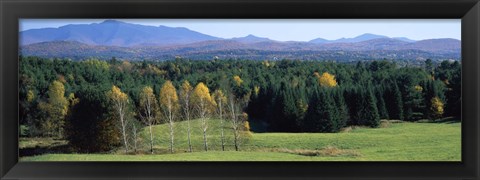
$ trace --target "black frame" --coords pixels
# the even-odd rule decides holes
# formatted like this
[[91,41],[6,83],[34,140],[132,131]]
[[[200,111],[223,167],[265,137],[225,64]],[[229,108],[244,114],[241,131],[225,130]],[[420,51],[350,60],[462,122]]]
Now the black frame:
[[[144,0],[140,1],[130,0],[36,0],[0,0],[0,74],[0,179],[64,179],[69,178],[84,179],[88,178],[117,179],[145,179],[149,178],[168,179],[172,178],[193,179],[297,179],[378,179],[480,179],[480,126],[479,120],[480,84],[480,62],[480,4],[478,0],[299,0],[204,0],[200,2],[193,0]],[[462,162],[312,162],[157,162],[18,162],[18,38],[18,18],[289,18],[403,18],[462,18],[462,120]]]

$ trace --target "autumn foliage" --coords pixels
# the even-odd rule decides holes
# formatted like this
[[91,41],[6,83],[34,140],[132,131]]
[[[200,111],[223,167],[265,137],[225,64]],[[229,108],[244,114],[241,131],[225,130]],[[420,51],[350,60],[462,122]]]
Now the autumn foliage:
[[331,73],[326,72],[321,75],[319,75],[316,71],[314,74],[318,79],[319,82],[322,87],[335,87],[337,86],[337,82],[334,75],[330,74]]
[[[335,62],[282,60],[262,61],[237,60],[193,61],[179,58],[174,61],[128,61],[91,59],[80,61],[73,61],[57,59],[43,59],[35,57],[20,57],[19,90],[19,124],[30,129],[22,135],[26,137],[50,136],[58,138],[66,138],[74,149],[84,152],[107,151],[123,145],[125,149],[133,147],[131,130],[135,124],[140,129],[159,124],[176,122],[193,120],[201,122],[201,126],[191,126],[193,132],[211,133],[207,122],[212,118],[225,120],[225,133],[232,133],[233,123],[241,122],[234,126],[246,131],[247,121],[251,126],[251,131],[274,132],[336,132],[346,126],[364,126],[377,127],[379,119],[391,119],[409,121],[449,117],[461,117],[461,63],[454,61],[432,62],[431,66],[424,66],[420,60],[406,66],[398,62],[384,61],[377,61],[341,63]],[[152,150],[161,143],[151,134],[150,143],[144,141]],[[190,125],[186,136],[174,138],[190,140]],[[243,113],[249,114],[247,118],[241,118]],[[205,137],[205,150],[209,147]],[[221,136],[217,133],[208,136]],[[213,146],[220,142],[213,141]],[[228,144],[231,139],[225,138]]]

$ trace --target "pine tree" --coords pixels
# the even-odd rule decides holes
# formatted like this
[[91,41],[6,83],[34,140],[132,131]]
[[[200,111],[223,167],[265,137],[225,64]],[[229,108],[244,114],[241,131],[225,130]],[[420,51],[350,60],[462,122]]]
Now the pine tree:
[[375,93],[375,97],[377,101],[376,104],[377,104],[377,108],[379,112],[379,115],[381,119],[389,119],[388,114],[388,113],[385,102],[383,94],[383,90],[379,87],[380,88],[376,88]]
[[345,127],[347,124],[348,119],[349,121],[349,114],[347,105],[343,93],[344,92],[343,87],[342,89],[338,89],[334,91],[334,97],[336,109],[338,112],[336,117],[338,124],[337,122],[338,127],[335,129],[339,129]]
[[359,90],[359,99],[358,104],[359,108],[357,112],[358,122],[357,120],[358,125],[362,125],[372,127],[376,127],[379,125],[380,121],[378,110],[376,105],[376,101],[372,91],[371,86],[366,85],[368,86],[364,89]]
[[321,90],[315,93],[313,98],[309,105],[305,119],[305,125],[308,131],[313,132],[336,132],[339,130],[336,115],[336,109],[334,106],[334,102],[329,91]]
[[391,119],[404,120],[403,103],[401,93],[397,84],[395,81],[391,81],[386,88],[386,90],[384,96],[389,118]]
[[347,105],[349,117],[347,123],[345,124],[350,125],[356,125],[359,118],[358,115],[357,111],[358,111],[361,104],[361,100],[359,96],[358,95],[358,88],[354,87],[350,87],[346,89],[345,90],[344,94],[345,98],[345,101]]

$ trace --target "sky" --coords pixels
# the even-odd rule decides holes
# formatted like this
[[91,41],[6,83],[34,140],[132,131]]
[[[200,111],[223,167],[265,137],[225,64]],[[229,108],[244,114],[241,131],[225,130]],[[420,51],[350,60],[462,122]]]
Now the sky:
[[[153,26],[157,26],[162,25],[172,27],[184,27],[201,33],[223,38],[243,37],[252,34],[256,36],[269,38],[274,40],[285,41],[308,41],[319,37],[331,40],[342,38],[351,38],[365,33],[369,33],[394,37],[405,37],[415,40],[442,38],[448,38],[461,39],[461,19],[115,19],[123,22]],[[99,23],[107,19],[20,19],[20,31],[43,28],[57,28],[69,24],[84,24]]]

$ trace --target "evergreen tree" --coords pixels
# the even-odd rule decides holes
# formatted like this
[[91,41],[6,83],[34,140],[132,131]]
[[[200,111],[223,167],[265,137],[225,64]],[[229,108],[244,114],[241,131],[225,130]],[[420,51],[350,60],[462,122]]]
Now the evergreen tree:
[[336,108],[334,106],[334,102],[332,97],[329,91],[323,90],[319,90],[314,96],[309,104],[309,107],[305,119],[305,125],[308,131],[313,132],[338,132],[339,130],[337,114]]
[[362,104],[359,111],[358,112],[359,122],[358,120],[358,125],[363,125],[371,127],[376,127],[380,124],[380,120],[377,107],[375,98],[373,94],[371,86],[367,86],[367,88],[365,89],[360,91],[360,96]]
[[375,89],[375,97],[377,101],[376,100],[377,107],[379,114],[380,118],[383,119],[389,119],[388,113],[385,102],[383,94],[384,91],[383,88],[379,87]]
[[389,118],[392,119],[402,120],[404,119],[403,104],[401,93],[397,84],[395,81],[391,81],[386,88],[384,96],[384,101],[385,99],[386,106],[388,113]]
[[339,89],[334,90],[334,97],[335,105],[337,112],[337,117],[336,115],[337,121],[337,130],[346,126],[349,119],[349,114],[348,109],[343,93],[343,88]]

